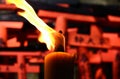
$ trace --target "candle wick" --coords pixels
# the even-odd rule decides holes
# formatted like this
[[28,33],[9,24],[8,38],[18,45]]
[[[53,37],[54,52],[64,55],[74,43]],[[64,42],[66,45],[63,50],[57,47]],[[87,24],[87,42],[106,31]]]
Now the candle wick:
[[64,33],[60,30],[59,29],[59,33],[63,34]]

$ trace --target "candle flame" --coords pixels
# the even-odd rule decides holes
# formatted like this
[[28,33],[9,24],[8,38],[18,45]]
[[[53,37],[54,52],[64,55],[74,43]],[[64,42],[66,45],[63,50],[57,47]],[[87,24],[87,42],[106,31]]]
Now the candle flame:
[[[44,21],[39,18],[32,7],[24,0],[6,0],[6,3],[9,4],[13,4],[18,8],[22,10],[17,12],[18,14],[19,15],[25,18],[38,29],[41,33],[38,39],[40,42],[46,43],[48,49],[52,51],[54,51],[57,46],[59,46],[59,44],[64,46],[64,36],[61,34],[57,32],[46,24]],[[61,43],[62,40],[62,45]]]

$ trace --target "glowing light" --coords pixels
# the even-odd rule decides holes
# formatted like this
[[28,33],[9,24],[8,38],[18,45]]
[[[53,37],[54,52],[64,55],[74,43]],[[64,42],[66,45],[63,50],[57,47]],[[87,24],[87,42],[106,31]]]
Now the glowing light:
[[120,22],[120,17],[118,16],[108,15],[108,20],[112,22]]
[[25,18],[38,29],[41,33],[38,39],[41,43],[42,42],[46,43],[48,49],[50,50],[54,50],[55,49],[55,45],[58,45],[58,40],[55,39],[59,38],[63,38],[64,40],[64,36],[61,34],[57,32],[51,28],[44,22],[42,22],[44,21],[40,19],[37,15],[32,7],[24,0],[6,0],[6,3],[9,4],[13,4],[18,8],[23,10],[24,11],[20,11],[16,12],[19,13],[17,14]]

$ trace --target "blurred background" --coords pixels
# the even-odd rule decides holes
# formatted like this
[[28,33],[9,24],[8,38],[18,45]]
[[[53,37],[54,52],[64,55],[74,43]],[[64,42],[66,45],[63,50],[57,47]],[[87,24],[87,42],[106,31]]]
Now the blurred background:
[[[74,74],[74,79],[120,79],[120,0],[26,0],[34,9],[37,15],[47,24],[52,28],[59,32],[60,31],[63,33],[66,39],[66,47],[65,45],[66,52],[72,54],[70,55],[75,55],[76,60],[75,63]],[[0,79],[44,79],[44,58],[49,52],[47,48],[45,43],[42,43],[38,41],[38,36],[39,38],[40,33],[37,29],[24,18],[18,15],[17,13],[17,9],[14,5],[10,5],[5,3],[5,0],[0,0]]]

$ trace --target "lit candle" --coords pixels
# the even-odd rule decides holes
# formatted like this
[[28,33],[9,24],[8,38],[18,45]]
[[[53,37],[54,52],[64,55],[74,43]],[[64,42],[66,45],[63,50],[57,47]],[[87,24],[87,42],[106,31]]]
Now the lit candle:
[[[21,9],[17,11],[18,15],[23,16],[25,18],[41,32],[41,33],[39,41],[46,43],[48,49],[52,51],[64,51],[65,49],[65,40],[63,35],[57,32],[53,29],[50,27],[39,18],[32,7],[24,0],[6,0],[6,4],[7,3],[15,4],[17,8]],[[74,60],[73,56],[69,55],[68,53],[62,52],[55,52],[48,54],[45,58],[45,79],[73,79],[73,74],[74,76],[73,72],[74,66],[73,60]],[[23,11],[20,11],[21,10]]]
[[44,76],[45,78],[43,79],[73,79],[74,75],[73,71],[74,69],[74,60],[73,56],[70,55],[70,54],[63,52],[55,52],[48,54],[45,58],[45,63],[44,61],[45,65],[45,71],[44,69],[45,73]]

